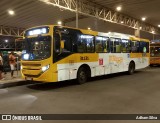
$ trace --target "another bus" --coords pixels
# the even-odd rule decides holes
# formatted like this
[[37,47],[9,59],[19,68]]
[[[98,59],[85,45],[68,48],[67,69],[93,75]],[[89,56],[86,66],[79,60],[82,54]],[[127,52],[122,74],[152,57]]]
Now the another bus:
[[160,65],[160,42],[151,42],[150,45],[150,65],[151,67],[155,65]]
[[23,78],[27,80],[39,81],[44,82],[57,82],[67,80],[76,79],[80,84],[86,82],[89,77],[101,76],[108,74],[121,72],[128,71],[129,74],[133,74],[135,70],[144,68],[149,65],[149,55],[150,57],[149,48],[149,40],[137,38],[133,36],[124,34],[116,33],[103,33],[90,30],[86,30],[67,27],[52,25],[47,25],[31,28],[25,31],[24,36],[24,49],[22,53],[22,62],[21,60],[22,67],[21,69]]

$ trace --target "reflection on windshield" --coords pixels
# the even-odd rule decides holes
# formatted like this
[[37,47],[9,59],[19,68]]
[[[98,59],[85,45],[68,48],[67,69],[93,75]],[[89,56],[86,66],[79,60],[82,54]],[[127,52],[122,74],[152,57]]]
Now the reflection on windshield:
[[151,47],[151,52],[150,50],[151,56],[152,57],[160,57],[160,47]]
[[51,37],[49,36],[40,36],[42,37],[30,38],[26,39],[24,45],[24,50],[27,51],[25,52],[29,54],[29,60],[40,60],[45,59],[50,57],[51,53]]

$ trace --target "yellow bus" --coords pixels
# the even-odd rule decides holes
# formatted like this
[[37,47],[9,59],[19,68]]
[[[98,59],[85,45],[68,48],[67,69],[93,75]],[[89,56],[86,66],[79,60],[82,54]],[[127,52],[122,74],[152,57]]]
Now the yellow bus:
[[137,38],[133,36],[129,35],[112,32],[108,33],[96,32],[97,31],[79,29],[61,26],[51,25],[45,25],[27,29],[24,33],[24,48],[22,52],[21,70],[23,78],[27,80],[39,81],[44,82],[56,82],[74,79],[77,79],[77,82],[81,84],[86,82],[88,78],[92,77],[121,72],[128,71],[129,74],[133,74],[136,69],[141,69],[147,67],[149,64],[149,58],[150,54],[149,51],[149,40]]
[[159,65],[160,65],[160,42],[151,42],[150,45],[150,66]]

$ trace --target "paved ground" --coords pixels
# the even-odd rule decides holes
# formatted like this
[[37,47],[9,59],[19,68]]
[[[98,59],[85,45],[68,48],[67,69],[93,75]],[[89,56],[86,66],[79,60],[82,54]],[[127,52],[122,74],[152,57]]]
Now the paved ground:
[[11,77],[11,73],[9,72],[8,71],[5,75],[3,72],[2,76],[5,78],[2,80],[0,80],[0,89],[3,88],[16,86],[21,85],[27,84],[27,83],[23,78],[22,80],[20,71],[15,71],[14,73],[14,77],[16,78],[13,78]]
[[[126,73],[115,74],[113,75],[109,75],[102,77],[97,77],[93,79],[89,82],[85,84],[81,85],[76,85],[74,81],[67,81],[59,83],[43,84],[33,84],[14,87],[4,89],[0,89],[0,114],[5,113],[14,113],[18,114],[29,113],[35,113],[42,114],[40,113],[57,114],[94,114],[92,113],[99,114],[144,114],[142,113],[151,114],[160,114],[160,67],[155,67],[153,68],[148,68],[137,72],[133,75],[126,75]],[[114,122],[119,123],[119,121],[110,121],[111,123]],[[97,122],[105,122],[103,121],[94,121]],[[136,121],[129,121],[133,123]],[[89,122],[88,120],[84,122]],[[129,122],[128,120],[124,122]]]
[[5,75],[3,72],[2,76],[4,77],[4,80],[0,80],[0,83],[15,82],[13,81],[23,80],[21,79],[21,75],[20,71],[15,71],[14,73],[14,77],[16,78],[12,78],[11,75],[11,73],[9,72],[8,71]]

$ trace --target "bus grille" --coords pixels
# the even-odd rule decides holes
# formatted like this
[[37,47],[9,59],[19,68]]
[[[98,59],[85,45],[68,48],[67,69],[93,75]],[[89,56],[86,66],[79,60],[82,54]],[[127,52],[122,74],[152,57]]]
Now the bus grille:
[[38,67],[42,65],[40,64],[32,64],[22,63],[22,66],[34,66]]
[[36,75],[32,75],[24,74],[26,77],[30,77],[35,78],[39,77],[41,74]]

